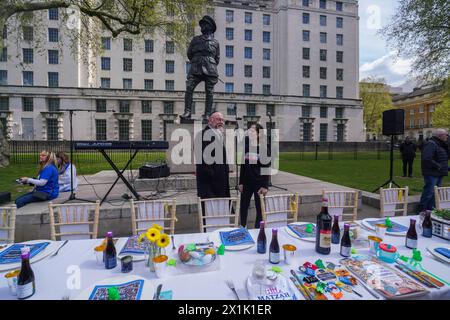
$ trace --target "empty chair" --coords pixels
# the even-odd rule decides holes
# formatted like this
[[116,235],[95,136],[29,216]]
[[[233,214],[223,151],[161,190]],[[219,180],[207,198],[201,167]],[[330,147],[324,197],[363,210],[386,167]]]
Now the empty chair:
[[0,244],[5,244],[14,243],[15,235],[15,230],[16,212],[17,208],[16,205],[11,205],[13,206],[0,207]]
[[286,226],[289,223],[297,221],[299,200],[300,198],[298,194],[283,194],[266,196],[260,195],[261,203],[262,218],[266,226],[270,228]]
[[50,226],[51,240],[56,241],[58,237],[61,240],[93,239],[97,238],[100,207],[100,201],[96,201],[95,203],[81,203],[59,204],[54,204],[49,201],[49,214]]
[[[358,202],[359,198],[357,190],[353,191],[328,191],[322,190],[322,197],[328,198],[328,211],[331,216],[339,216],[340,221],[357,221]],[[349,214],[348,209],[352,210]]]
[[397,212],[400,212],[403,216],[407,216],[408,196],[408,192],[409,190],[407,186],[403,188],[388,188],[386,189],[380,188],[380,217],[391,217],[395,216]]
[[199,226],[200,233],[207,232],[212,232],[218,229],[229,227],[238,227],[240,203],[240,196],[237,197],[215,198],[204,199],[198,198]]
[[449,209],[450,207],[450,187],[439,187],[435,186],[435,197],[436,209]]
[[138,201],[130,200],[131,212],[132,234],[137,235],[149,229],[153,224],[157,224],[164,228],[164,231],[168,230],[168,234],[175,234],[175,222],[177,221],[176,214],[176,199],[168,199],[166,200],[160,200]]

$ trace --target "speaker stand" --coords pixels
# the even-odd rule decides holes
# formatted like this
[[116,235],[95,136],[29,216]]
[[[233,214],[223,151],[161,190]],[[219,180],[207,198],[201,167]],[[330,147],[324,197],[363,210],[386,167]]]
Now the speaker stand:
[[393,179],[393,166],[394,158],[393,154],[394,148],[394,135],[391,135],[390,157],[390,175],[388,180],[383,184],[377,188],[372,191],[372,193],[374,193],[379,190],[379,189],[384,187],[389,184],[389,188],[391,188],[393,184],[394,185],[399,188],[401,188]]

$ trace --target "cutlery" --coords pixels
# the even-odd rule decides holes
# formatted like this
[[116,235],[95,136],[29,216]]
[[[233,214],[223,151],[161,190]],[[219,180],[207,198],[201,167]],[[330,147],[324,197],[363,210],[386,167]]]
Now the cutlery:
[[171,237],[172,241],[172,250],[176,250],[174,239],[174,238],[173,234]]
[[52,257],[57,255],[58,253],[61,249],[63,247],[67,244],[68,240],[65,240],[64,242],[58,249],[53,255],[52,253]]
[[162,284],[159,284],[156,291],[155,296],[154,294],[153,300],[159,300],[160,293],[162,288]]
[[233,291],[236,296],[237,300],[241,300],[240,299],[235,288],[233,281],[231,279],[227,279],[229,280],[226,280],[226,282],[229,288]]

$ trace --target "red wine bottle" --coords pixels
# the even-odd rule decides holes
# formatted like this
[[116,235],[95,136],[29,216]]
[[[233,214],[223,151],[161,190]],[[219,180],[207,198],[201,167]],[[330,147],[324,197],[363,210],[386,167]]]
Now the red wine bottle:
[[272,239],[270,244],[269,255],[269,262],[273,264],[278,264],[280,261],[280,249],[279,244],[277,238],[277,229],[275,228],[273,229],[272,230]]
[[267,242],[266,238],[265,229],[265,223],[266,222],[262,221],[260,223],[260,229],[259,234],[257,240],[257,252],[261,254],[265,254],[267,250],[267,246],[266,242]]
[[407,248],[412,249],[417,249],[418,235],[417,237],[416,226],[416,220],[414,219],[410,219],[410,226],[408,230],[406,235],[406,239],[405,244]]
[[106,270],[107,269],[111,269],[115,268],[117,264],[116,251],[115,246],[113,240],[113,234],[111,230],[107,234],[107,245],[105,251],[105,257],[104,261]]
[[334,215],[334,220],[332,228],[331,242],[334,244],[339,244],[340,240],[340,233],[339,220],[339,216]]
[[350,226],[349,224],[345,224],[344,227],[344,232],[343,236],[341,240],[341,245],[340,252],[341,256],[346,257],[350,257],[351,255],[351,243],[350,234],[349,232]]
[[322,200],[322,205],[321,212],[317,215],[316,234],[316,245],[315,247],[317,252],[321,254],[330,254],[331,250],[331,239],[332,219],[328,212],[328,199],[324,198]]
[[431,211],[427,210],[425,213],[424,222],[423,220],[422,227],[422,236],[424,237],[431,238],[432,236],[432,226],[431,215]]
[[17,285],[17,295],[18,299],[26,299],[34,295],[35,291],[35,279],[33,271],[31,268],[29,260],[30,254],[29,248],[23,247],[21,250],[21,255],[22,263],[20,272],[18,276]]

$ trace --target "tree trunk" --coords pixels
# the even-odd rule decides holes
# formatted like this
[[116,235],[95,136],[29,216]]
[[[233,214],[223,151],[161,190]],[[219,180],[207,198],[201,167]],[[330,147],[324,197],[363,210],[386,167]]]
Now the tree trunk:
[[6,138],[3,133],[4,133],[3,125],[0,121],[0,168],[8,166],[9,164],[10,155],[9,144]]

